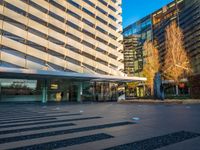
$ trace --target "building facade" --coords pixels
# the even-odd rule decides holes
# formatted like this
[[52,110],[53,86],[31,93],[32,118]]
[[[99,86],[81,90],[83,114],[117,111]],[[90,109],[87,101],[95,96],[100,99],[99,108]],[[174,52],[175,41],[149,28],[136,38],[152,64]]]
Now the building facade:
[[179,23],[179,17],[181,10],[181,9],[183,6],[184,5],[183,0],[177,0],[173,2],[172,2],[162,8],[158,10],[153,13],[152,14],[152,36],[153,36],[152,38],[155,42],[156,40],[157,45],[156,45],[159,51],[160,59],[160,61],[161,65],[162,65],[164,61],[164,57],[166,52],[165,37],[165,35],[166,27],[169,26],[172,21],[176,21],[178,25]]
[[152,40],[152,24],[151,17],[150,15],[146,17],[145,17],[142,19],[133,24],[132,24],[124,29],[123,31],[124,41],[124,51],[125,73],[126,73],[130,76],[140,76],[140,74],[143,69],[143,64],[144,60],[143,53],[143,48],[142,50],[143,45],[146,40]]
[[140,57],[138,56],[140,51],[138,49],[140,45],[140,37],[139,35],[135,35],[133,36],[129,36],[124,38],[124,67],[125,73],[129,76],[133,75],[138,71],[141,66],[142,65],[138,63],[140,62],[139,59]]
[[[156,45],[159,51],[161,65],[163,64],[166,51],[165,50],[165,32],[166,28],[172,21],[176,21],[179,26],[180,26],[183,32],[184,36],[184,45],[187,52],[190,58],[193,70],[193,75],[190,80],[191,80],[190,88],[191,86],[190,94],[193,96],[191,97],[195,97],[200,94],[198,92],[200,89],[200,85],[198,81],[200,72],[200,58],[199,60],[200,55],[199,50],[200,50],[199,43],[200,45],[199,35],[200,23],[199,25],[200,17],[199,15],[200,11],[200,1],[198,0],[176,0],[172,2],[149,15],[150,17],[151,27],[150,29],[152,34],[150,39],[155,42],[156,40]],[[173,93],[175,87],[166,87],[166,93]],[[127,29],[128,29],[135,24],[137,24],[138,23],[136,22],[124,29],[124,37],[126,37],[127,35]],[[185,91],[183,89],[179,89],[180,92],[184,91],[183,93],[188,93],[186,89]],[[129,36],[136,34],[130,32]],[[137,22],[141,22],[144,19],[141,19],[141,20]],[[147,38],[145,39],[144,37],[144,40],[148,40]],[[185,85],[186,88],[187,89],[187,85]]]
[[[125,71],[125,73],[129,76],[141,76],[141,73],[143,69],[144,60],[143,45],[146,40],[151,41],[152,39],[152,25],[151,16],[149,15],[140,20],[133,24],[132,24],[124,29],[123,31],[124,39],[124,61],[125,67],[124,65]],[[144,83],[140,83],[134,84],[136,83],[131,83],[126,85],[126,94],[127,98],[132,97],[142,97],[145,95],[144,92]],[[137,84],[137,88],[136,86]]]
[[184,0],[184,5],[182,6],[179,18],[180,18],[180,25],[183,30],[185,43],[185,47],[191,59],[191,62],[193,70],[193,74],[189,79],[190,86],[191,88],[190,93],[192,97],[196,98],[200,98],[200,93],[199,95],[200,87],[200,42],[200,1],[198,0]]
[[[1,100],[14,99],[20,99],[15,95],[21,95],[22,98],[33,100],[41,100],[45,101],[50,100],[67,100],[76,101],[81,99],[85,95],[86,99],[107,100],[116,94],[116,79],[111,79],[115,76],[124,77],[123,52],[122,54],[123,47],[122,42],[123,38],[122,33],[121,0],[32,0],[0,0],[0,54],[1,80]],[[51,76],[56,73],[61,76]],[[100,78],[100,75],[104,76],[104,79]],[[78,75],[80,78],[72,77]],[[20,72],[20,77],[16,74]],[[97,75],[91,77],[90,74]],[[114,83],[109,84],[110,80]],[[105,80],[107,82],[100,82]],[[99,82],[93,81],[98,80]]]

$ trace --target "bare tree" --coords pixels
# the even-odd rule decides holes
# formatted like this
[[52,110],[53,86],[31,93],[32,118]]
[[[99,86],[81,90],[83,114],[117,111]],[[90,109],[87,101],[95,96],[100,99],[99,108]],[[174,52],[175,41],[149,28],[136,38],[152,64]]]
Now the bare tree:
[[145,62],[143,72],[144,75],[147,79],[147,83],[146,81],[148,88],[152,89],[151,90],[151,95],[153,95],[154,87],[154,79],[155,75],[159,70],[160,69],[159,56],[158,50],[154,45],[152,42],[146,41],[144,44],[143,48],[145,57]]
[[186,51],[184,47],[184,43],[183,38],[184,38],[183,33],[180,27],[178,27],[176,22],[174,20],[166,29],[165,38],[166,53],[164,59],[163,73],[165,78],[169,80],[173,80],[174,81],[176,85],[178,85],[181,79],[185,78],[192,70],[191,69],[189,58]]

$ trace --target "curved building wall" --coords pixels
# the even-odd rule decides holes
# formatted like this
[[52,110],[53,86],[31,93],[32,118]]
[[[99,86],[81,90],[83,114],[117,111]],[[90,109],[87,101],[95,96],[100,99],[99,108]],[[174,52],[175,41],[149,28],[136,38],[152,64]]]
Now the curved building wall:
[[0,59],[1,61],[0,66],[7,67],[47,70],[51,70],[70,71],[84,73],[92,71],[102,74],[115,75],[123,75],[123,56],[122,51],[123,47],[122,42],[123,39],[121,34],[122,30],[121,21],[122,23],[121,11],[121,0],[13,0],[2,0],[0,4]]

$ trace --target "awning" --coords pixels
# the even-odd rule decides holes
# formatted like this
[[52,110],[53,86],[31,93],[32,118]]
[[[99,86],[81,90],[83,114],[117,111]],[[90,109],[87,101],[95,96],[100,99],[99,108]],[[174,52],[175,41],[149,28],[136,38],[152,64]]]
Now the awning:
[[142,81],[146,81],[146,78],[140,77],[133,77],[115,76],[107,75],[95,74],[77,73],[73,72],[55,71],[40,70],[26,69],[10,68],[4,67],[0,67],[0,78],[7,78],[26,79],[52,79],[57,78],[73,80],[77,80],[96,81],[100,81],[119,82],[123,82]]

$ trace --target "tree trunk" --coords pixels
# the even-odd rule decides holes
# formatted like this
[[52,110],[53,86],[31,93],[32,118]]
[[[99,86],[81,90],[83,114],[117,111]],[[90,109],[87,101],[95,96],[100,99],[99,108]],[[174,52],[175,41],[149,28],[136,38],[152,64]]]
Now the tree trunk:
[[154,96],[154,90],[155,89],[151,88],[151,96]]
[[150,92],[152,93],[150,93],[153,98],[154,94],[154,88],[153,84],[150,88]]

